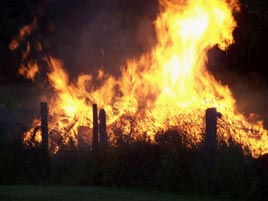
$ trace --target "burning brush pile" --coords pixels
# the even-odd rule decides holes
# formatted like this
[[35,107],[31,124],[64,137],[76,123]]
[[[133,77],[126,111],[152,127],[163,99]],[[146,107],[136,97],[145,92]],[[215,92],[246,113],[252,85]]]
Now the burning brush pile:
[[[127,135],[142,136],[146,135],[152,139],[157,132],[175,128],[183,132],[189,141],[189,146],[193,146],[202,142],[205,124],[204,115],[206,108],[215,107],[222,115],[218,128],[219,137],[227,142],[229,138],[242,145],[243,148],[250,150],[252,156],[256,157],[268,152],[268,132],[262,127],[262,122],[250,121],[237,110],[236,103],[228,86],[224,86],[211,75],[206,68],[207,60],[207,53],[210,48],[217,46],[222,50],[227,49],[234,41],[232,34],[237,25],[232,14],[240,11],[238,0],[190,0],[186,1],[174,0],[159,0],[160,11],[154,23],[157,40],[157,44],[150,51],[135,59],[127,60],[126,65],[121,68],[121,73],[120,77],[114,77],[100,69],[96,78],[89,74],[82,74],[78,76],[75,82],[71,82],[62,62],[49,54],[41,59],[48,65],[48,80],[54,91],[53,96],[46,99],[49,106],[49,148],[52,153],[56,153],[60,149],[59,142],[67,146],[71,143],[78,147],[79,129],[84,128],[84,137],[90,142],[93,124],[92,113],[92,103],[105,110],[107,115],[107,132],[111,142],[117,130]],[[37,145],[41,143],[40,119],[33,120],[32,128],[24,136],[24,145]],[[29,79],[34,80],[36,75],[41,72],[37,63],[32,61],[20,67],[19,73]],[[16,49],[25,36],[30,34],[33,29],[38,26],[35,19],[32,24],[23,27],[19,34],[10,44],[10,49]],[[31,49],[30,44],[22,57],[26,59]],[[42,46],[38,45],[38,49],[42,52]],[[102,83],[97,86],[94,82]]]

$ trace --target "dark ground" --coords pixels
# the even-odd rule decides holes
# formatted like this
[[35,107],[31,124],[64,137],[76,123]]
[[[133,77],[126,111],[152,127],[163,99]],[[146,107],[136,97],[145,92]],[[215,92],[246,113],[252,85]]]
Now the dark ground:
[[3,201],[37,201],[35,200],[44,201],[84,201],[88,200],[93,201],[231,201],[235,201],[235,199],[217,198],[213,198],[205,196],[185,195],[178,195],[170,193],[163,193],[154,191],[150,191],[134,189],[111,188],[95,187],[82,187],[60,186],[0,186],[0,200]]

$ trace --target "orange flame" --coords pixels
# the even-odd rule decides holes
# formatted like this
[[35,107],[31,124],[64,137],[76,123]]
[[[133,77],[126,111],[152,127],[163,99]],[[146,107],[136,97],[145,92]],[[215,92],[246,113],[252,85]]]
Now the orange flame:
[[[15,50],[19,47],[20,43],[24,40],[26,36],[31,34],[34,28],[35,29],[37,26],[37,18],[35,17],[32,22],[28,25],[23,26],[19,32],[18,36],[17,36],[10,42],[9,47],[10,50]],[[26,64],[21,65],[18,71],[18,73],[28,79],[33,80],[34,80],[36,75],[39,71],[38,63],[31,61]],[[22,61],[27,61],[25,60],[29,57],[31,49],[30,42],[27,42],[26,48],[22,53]],[[40,44],[37,45],[40,46]]]
[[[124,133],[133,133],[153,135],[159,130],[165,130],[174,126],[185,132],[193,145],[201,142],[204,131],[204,123],[203,119],[205,108],[214,107],[224,115],[219,123],[219,137],[226,140],[231,137],[245,148],[249,149],[254,157],[268,152],[267,133],[259,123],[255,124],[249,123],[243,115],[238,112],[235,106],[235,101],[229,88],[218,82],[206,69],[207,51],[215,45],[224,50],[234,42],[232,32],[237,25],[231,13],[240,10],[237,1],[216,0],[212,1],[208,0],[159,0],[162,10],[155,22],[155,27],[157,35],[157,45],[149,52],[134,60],[128,60],[126,66],[121,69],[121,76],[116,78],[100,70],[98,79],[102,84],[97,87],[93,84],[95,78],[90,75],[80,75],[75,83],[70,83],[68,75],[64,70],[61,62],[51,57],[47,59],[51,70],[48,75],[50,83],[54,87],[56,94],[49,102],[50,106],[50,136],[56,136],[63,144],[67,144],[71,141],[77,145],[79,127],[84,126],[92,127],[92,103],[96,103],[106,110],[107,116],[108,133],[112,135],[114,127],[120,127]],[[51,137],[50,148],[54,153],[59,147]]]
[[28,25],[23,26],[19,32],[18,36],[17,36],[10,42],[9,47],[10,50],[16,50],[19,46],[21,42],[26,36],[31,34],[32,30],[36,28],[37,24],[37,18],[34,18],[32,22]]
[[26,66],[24,65],[21,66],[18,72],[21,75],[28,79],[33,80],[34,80],[37,73],[39,72],[39,68],[37,63],[35,62],[29,62]]

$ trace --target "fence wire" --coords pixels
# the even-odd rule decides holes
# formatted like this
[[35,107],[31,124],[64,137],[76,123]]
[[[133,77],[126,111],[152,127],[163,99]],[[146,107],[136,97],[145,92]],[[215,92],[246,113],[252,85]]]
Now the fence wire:
[[[170,129],[175,129],[180,133],[187,135],[193,144],[202,140],[205,132],[205,111],[201,110],[187,109],[187,111],[181,108],[168,105],[157,106],[158,109],[153,108],[139,107],[135,114],[127,112],[123,115],[122,115],[113,122],[108,124],[107,127],[108,134],[111,139],[120,132],[121,134],[133,136],[146,135],[152,136],[158,132]],[[69,117],[63,113],[56,113],[50,114],[48,119],[49,129],[49,139],[52,147],[61,144],[68,144],[72,143],[77,146],[80,143],[92,144],[92,114],[89,113],[82,122],[80,117]],[[0,107],[1,116],[0,121],[7,123],[7,135],[11,138],[18,138],[26,132],[32,129],[32,135],[29,139],[34,141],[34,140],[40,131],[40,108],[35,108],[30,110],[26,109],[7,110]],[[219,119],[217,126],[219,136],[223,138],[233,138],[238,141],[240,140],[241,136],[255,139],[260,138],[263,133],[263,131],[257,127],[250,124],[244,125],[239,122],[231,121],[224,118]],[[114,117],[107,113],[107,122]],[[65,126],[60,127],[64,122]]]

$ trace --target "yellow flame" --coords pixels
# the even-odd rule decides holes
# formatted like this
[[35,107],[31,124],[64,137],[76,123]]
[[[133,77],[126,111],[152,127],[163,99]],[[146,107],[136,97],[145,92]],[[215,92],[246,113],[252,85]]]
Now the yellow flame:
[[[94,85],[94,78],[90,75],[83,75],[79,76],[76,83],[70,83],[68,75],[64,70],[62,63],[53,57],[47,59],[51,70],[48,76],[51,84],[55,88],[56,95],[49,101],[50,107],[50,129],[53,135],[63,139],[62,143],[69,143],[71,139],[77,144],[78,134],[78,127],[83,126],[92,127],[92,104],[96,103],[106,110],[109,134],[112,135],[114,127],[120,127],[123,133],[132,133],[153,135],[159,130],[165,130],[171,127],[176,127],[185,133],[192,144],[200,143],[204,129],[203,113],[207,108],[214,107],[224,115],[219,123],[219,136],[226,140],[230,137],[250,150],[254,157],[268,152],[267,133],[259,123],[255,124],[249,123],[244,116],[237,111],[231,90],[217,81],[206,69],[207,51],[215,45],[224,50],[234,42],[232,34],[236,24],[232,13],[239,10],[238,2],[234,0],[227,1],[223,0],[160,0],[161,11],[155,22],[155,28],[157,36],[157,44],[151,51],[134,60],[128,60],[126,66],[121,69],[121,76],[116,78],[100,70],[97,79],[102,82],[100,86]],[[51,140],[50,146],[54,151],[60,149]]]

